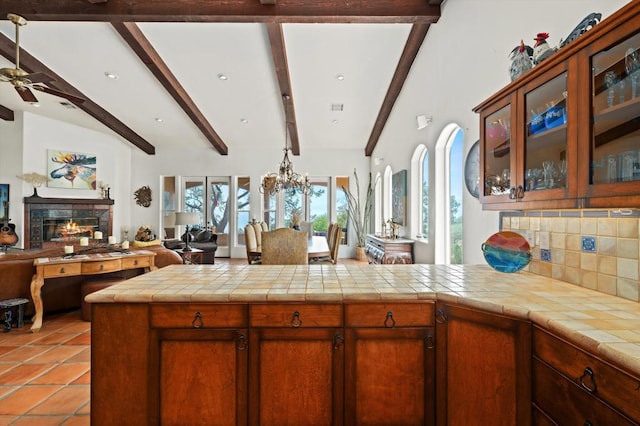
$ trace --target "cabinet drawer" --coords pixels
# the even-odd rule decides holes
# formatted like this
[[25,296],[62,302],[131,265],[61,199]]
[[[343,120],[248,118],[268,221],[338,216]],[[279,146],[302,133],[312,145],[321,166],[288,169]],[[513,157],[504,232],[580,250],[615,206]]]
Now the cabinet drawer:
[[126,258],[126,257],[121,259],[122,269],[131,269],[149,267],[151,266],[151,257],[146,257]]
[[[601,360],[569,343],[556,337],[541,329],[534,327],[533,340],[533,354],[570,379],[577,385],[582,387],[580,379],[588,388],[593,388],[592,375],[597,387],[593,393],[640,423],[640,405],[638,401],[640,397],[640,379],[633,376],[606,362]],[[589,368],[590,372],[585,370]]]
[[434,303],[430,302],[422,303],[390,303],[368,304],[350,304],[345,306],[345,322],[347,327],[379,327],[383,328],[404,327],[429,326],[434,325]]
[[251,326],[264,327],[288,327],[292,328],[305,327],[342,327],[343,323],[343,310],[342,305],[326,304],[313,305],[305,304],[255,304],[250,306],[249,317]]
[[246,327],[246,319],[247,305],[212,304],[151,304],[151,326],[154,328],[231,328]]
[[582,388],[574,382],[566,378],[539,360],[534,358],[532,367],[534,384],[533,391],[533,402],[552,418],[559,425],[575,424],[612,425],[631,425],[635,423]]
[[112,272],[121,270],[121,264],[120,259],[114,259],[110,260],[104,260],[96,262],[82,262],[82,274],[96,274]]
[[49,278],[69,276],[80,275],[81,271],[81,263],[73,263],[71,264],[64,264],[50,265],[44,266],[44,278]]

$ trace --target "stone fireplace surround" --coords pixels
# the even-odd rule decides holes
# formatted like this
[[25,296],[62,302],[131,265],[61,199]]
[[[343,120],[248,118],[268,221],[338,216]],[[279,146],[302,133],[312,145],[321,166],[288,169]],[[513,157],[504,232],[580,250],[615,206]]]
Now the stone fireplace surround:
[[[108,199],[88,199],[54,198],[34,197],[24,197],[24,249],[30,249],[51,248],[68,244],[68,241],[43,241],[43,219],[48,218],[81,219],[98,218],[98,228],[105,236],[112,235],[113,213],[114,200]],[[77,245],[80,242],[72,242]]]

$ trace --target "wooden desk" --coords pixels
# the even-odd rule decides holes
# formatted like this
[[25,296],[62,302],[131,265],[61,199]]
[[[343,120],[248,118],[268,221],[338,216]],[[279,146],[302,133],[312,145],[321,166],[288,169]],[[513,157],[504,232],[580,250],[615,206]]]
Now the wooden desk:
[[[323,257],[330,256],[330,251],[327,239],[323,236],[312,236],[312,238],[308,239],[308,243],[307,250],[309,259],[319,258]],[[253,255],[261,256],[261,250],[251,251],[252,256]]]
[[40,258],[33,260],[36,271],[31,282],[31,293],[35,308],[31,332],[38,332],[42,326],[43,310],[43,304],[41,296],[41,290],[47,278],[55,278],[84,275],[94,275],[133,269],[144,268],[145,273],[157,269],[154,259],[155,253],[144,250],[138,250],[133,252],[125,253],[118,252],[108,253],[97,253],[78,255],[67,258],[62,257]]

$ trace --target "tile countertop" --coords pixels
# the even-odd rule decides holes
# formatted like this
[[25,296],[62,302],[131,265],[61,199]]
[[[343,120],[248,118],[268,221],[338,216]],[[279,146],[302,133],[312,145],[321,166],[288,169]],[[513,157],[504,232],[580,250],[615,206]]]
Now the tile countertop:
[[314,265],[307,266],[258,265],[173,265],[136,277],[89,295],[86,300],[93,303],[210,302],[359,302],[421,300],[439,300],[479,308],[491,312],[527,319],[575,342],[606,359],[610,359],[640,375],[640,303],[608,295],[527,272],[509,274],[497,272],[485,265]]

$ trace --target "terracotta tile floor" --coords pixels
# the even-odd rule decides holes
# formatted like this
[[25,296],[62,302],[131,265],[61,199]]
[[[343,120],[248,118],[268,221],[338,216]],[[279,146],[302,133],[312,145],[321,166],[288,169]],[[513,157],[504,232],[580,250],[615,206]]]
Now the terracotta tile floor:
[[[45,316],[45,320],[39,333],[30,333],[30,322],[26,322],[23,328],[14,328],[8,333],[2,333],[0,326],[0,426],[9,425],[47,426],[52,425],[90,425],[90,323],[81,320],[79,310],[71,312]],[[243,259],[216,259],[216,263],[245,263]],[[347,259],[340,263],[352,264],[365,263]]]
[[39,333],[30,333],[30,322],[21,328],[14,328],[8,333],[0,333],[0,425],[90,425],[90,323],[82,321],[79,311],[47,316]]

